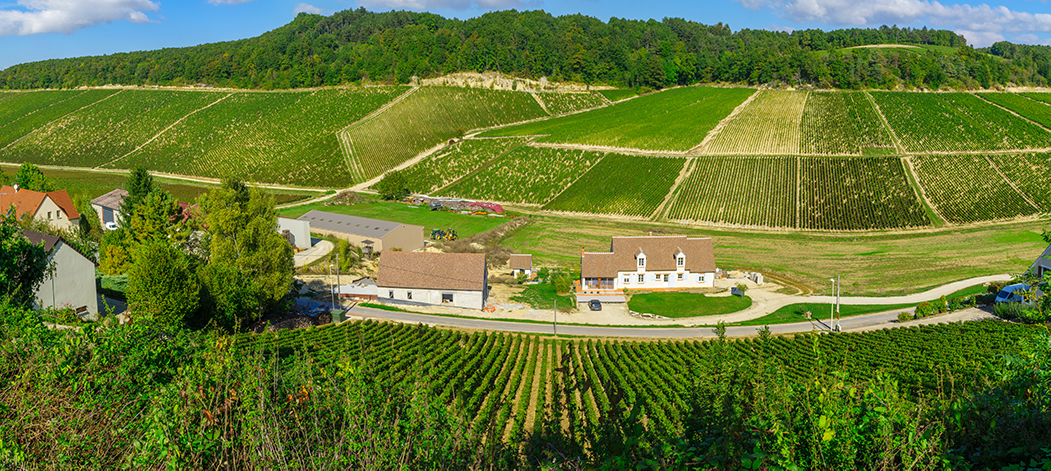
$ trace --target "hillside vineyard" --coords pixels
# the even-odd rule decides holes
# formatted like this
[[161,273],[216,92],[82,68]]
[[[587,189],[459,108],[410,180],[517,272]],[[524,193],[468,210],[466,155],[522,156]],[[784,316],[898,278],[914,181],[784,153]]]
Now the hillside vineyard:
[[404,169],[413,191],[528,206],[542,211],[704,225],[831,231],[892,230],[1029,218],[1051,209],[1047,178],[1051,165],[1051,94],[998,92],[952,93],[781,90],[690,85],[636,96],[629,90],[541,92],[446,86],[398,86],[272,92],[121,89],[50,90],[0,92],[0,161],[90,168],[127,169],[141,164],[154,171],[200,177],[233,177],[263,183],[329,188],[372,185],[389,170]]

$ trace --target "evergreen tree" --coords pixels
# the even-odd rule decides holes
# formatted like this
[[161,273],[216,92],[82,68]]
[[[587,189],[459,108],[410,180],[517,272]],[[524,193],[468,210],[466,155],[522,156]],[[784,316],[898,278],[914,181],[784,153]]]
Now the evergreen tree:
[[26,162],[21,165],[15,176],[15,182],[20,188],[34,191],[45,192],[55,191],[59,189],[56,184],[44,175],[36,165]]

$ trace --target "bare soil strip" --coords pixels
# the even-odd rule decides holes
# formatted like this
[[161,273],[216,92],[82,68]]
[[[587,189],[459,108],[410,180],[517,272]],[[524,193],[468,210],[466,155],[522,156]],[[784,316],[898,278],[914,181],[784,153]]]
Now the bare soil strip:
[[[537,418],[537,407],[542,393],[546,399],[549,395],[550,389],[550,381],[546,381],[546,376],[550,371],[545,367],[546,361],[549,361],[551,357],[551,346],[547,343],[541,343],[539,352],[542,356],[538,361],[531,398],[526,418],[526,422],[522,429],[531,432],[535,432],[537,422],[543,421],[543,417]],[[550,402],[545,401],[545,410]],[[546,412],[542,410],[538,412],[542,415]]]
[[749,105],[760,92],[760,90],[757,90],[739,105],[728,115],[724,118],[710,131],[707,134],[699,144],[685,152],[689,156],[696,156],[703,155],[711,141],[724,127],[744,109]]
[[191,112],[175,121],[160,131],[143,143],[131,151],[113,160],[96,167],[96,169],[103,166],[111,165],[137,152],[151,143],[172,128],[180,123],[184,120],[200,111],[208,108],[224,100],[232,95],[232,93],[228,93],[213,102]]
[[[0,151],[4,150],[18,143],[44,127],[48,124],[59,121],[67,116],[107,100],[123,92],[123,90],[116,91],[117,92],[65,114],[52,120],[47,123],[44,123],[41,128],[34,129],[23,136],[11,142],[7,145],[0,149]],[[75,97],[72,97],[53,103],[42,109],[45,109],[73,98]]]
[[651,215],[649,219],[665,218],[673,202],[677,197],[676,193],[678,188],[692,172],[693,168],[695,167],[694,163],[695,159],[691,158],[687,158],[678,176],[669,190],[661,204],[657,207]]
[[1009,179],[999,168],[989,156],[985,156],[985,158],[992,167],[1010,187],[1038,212],[1042,210],[1030,197],[1019,189],[1014,182]]

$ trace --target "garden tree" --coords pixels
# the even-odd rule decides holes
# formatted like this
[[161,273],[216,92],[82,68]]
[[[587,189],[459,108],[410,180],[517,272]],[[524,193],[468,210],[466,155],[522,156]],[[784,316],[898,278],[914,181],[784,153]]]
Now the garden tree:
[[[259,189],[250,189],[242,182],[234,180],[224,180],[221,186],[200,197],[199,202],[203,214],[206,231],[204,243],[209,264],[219,264],[222,268],[212,269],[219,273],[223,273],[232,268],[242,277],[253,280],[254,284],[242,284],[234,287],[252,291],[261,309],[251,312],[245,312],[244,319],[255,320],[261,312],[274,311],[285,308],[283,302],[292,287],[294,265],[291,247],[277,231],[277,219],[272,198],[265,196]],[[232,285],[217,286],[209,284],[207,292],[226,292]]]
[[132,238],[138,243],[153,238],[162,238],[167,239],[177,244],[181,244],[189,238],[191,231],[190,225],[184,222],[184,213],[177,200],[164,190],[155,188],[147,194],[134,206],[135,210],[127,220]]
[[219,261],[204,264],[197,270],[202,288],[200,308],[192,324],[193,327],[203,327],[211,323],[213,326],[229,332],[238,330],[244,322],[259,318],[262,312],[261,295],[262,289],[255,280],[242,274],[238,267]]
[[133,250],[133,260],[128,275],[127,299],[132,312],[138,316],[143,316],[161,325],[172,328],[185,327],[188,317],[196,312],[199,304],[201,288],[192,264],[191,258],[168,241],[160,238],[153,238],[136,245]]
[[21,165],[15,176],[15,183],[22,189],[26,189],[34,191],[45,192],[54,191],[58,190],[57,185],[44,175],[36,165],[26,162]]
[[410,194],[409,182],[403,171],[392,171],[387,173],[379,183],[377,183],[376,188],[382,198],[386,200],[401,200]]
[[131,170],[129,177],[123,188],[129,193],[123,199],[121,203],[120,212],[125,220],[129,219],[135,211],[137,205],[145,199],[155,188],[152,177],[144,166],[137,166]]
[[47,253],[41,245],[34,245],[22,235],[22,229],[12,218],[0,215],[0,297],[7,298],[16,306],[29,307],[36,289],[43,280],[48,270]]
[[103,235],[103,229],[101,220],[91,205],[90,200],[78,194],[73,196],[74,205],[80,214],[79,223],[79,230],[88,238],[96,243],[100,243]]

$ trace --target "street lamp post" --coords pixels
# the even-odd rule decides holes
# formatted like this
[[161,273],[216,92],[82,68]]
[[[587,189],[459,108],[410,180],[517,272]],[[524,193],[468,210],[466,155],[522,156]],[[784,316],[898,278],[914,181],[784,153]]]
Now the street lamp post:
[[837,317],[837,321],[836,330],[840,331],[841,328],[839,324],[840,306],[841,288],[840,275],[837,275],[836,280],[836,300],[835,309]]
[[[836,308],[836,303],[830,303],[830,322],[829,326],[830,328],[830,332],[834,330],[834,324]],[[832,284],[832,288],[831,297],[835,298],[836,292],[836,279],[829,279]]]

